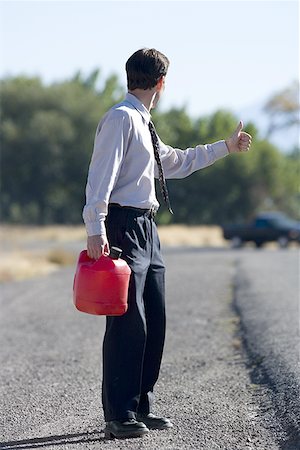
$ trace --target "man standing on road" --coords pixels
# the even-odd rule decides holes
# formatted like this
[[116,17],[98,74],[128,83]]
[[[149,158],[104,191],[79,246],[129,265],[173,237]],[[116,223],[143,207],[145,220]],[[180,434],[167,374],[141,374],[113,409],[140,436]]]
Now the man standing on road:
[[195,171],[208,166],[229,153],[248,151],[252,136],[242,131],[242,122],[228,140],[206,145],[199,145],[184,151],[165,145],[158,137],[151,119],[150,110],[156,106],[163,92],[169,63],[167,57],[155,49],[141,49],[134,53],[126,63],[128,92],[124,101],[111,108],[100,122],[97,128],[86,188],[86,203],[83,214],[88,236],[87,249],[89,257],[96,259],[109,251],[109,246],[119,246],[132,272],[128,294],[128,310],[123,316],[107,317],[106,328],[103,345],[103,371],[102,400],[106,425],[105,436],[120,438],[141,436],[153,429],[164,429],[173,427],[170,419],[153,415],[152,408],[154,386],[158,378],[163,350],[165,334],[165,287],[164,280],[165,268],[161,257],[159,240],[154,217],[159,206],[156,196],[154,178],[158,177],[163,198],[172,213],[165,178],[185,178]]

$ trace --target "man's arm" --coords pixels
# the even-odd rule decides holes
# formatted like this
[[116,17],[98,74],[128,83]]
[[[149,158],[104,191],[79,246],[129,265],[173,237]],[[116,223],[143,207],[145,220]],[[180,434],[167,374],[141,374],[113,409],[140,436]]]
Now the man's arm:
[[94,144],[94,148],[89,170],[86,188],[86,204],[83,210],[83,217],[85,224],[88,237],[87,240],[87,246],[88,256],[95,259],[99,258],[104,253],[109,252],[109,246],[106,235],[105,220],[107,214],[109,199],[113,188],[118,178],[124,155],[126,149],[128,144],[131,127],[129,117],[122,111],[113,111],[113,114],[107,117],[99,127],[99,131],[96,135]]
[[[230,153],[245,151],[249,150],[251,143],[251,135],[241,131],[243,125],[241,121],[233,134],[229,139],[212,143],[214,144],[199,145],[194,148],[189,148],[184,151],[179,149],[175,149],[169,146],[164,144],[160,141],[161,158],[166,178],[183,178],[188,176],[198,170],[212,165],[215,161],[226,156]],[[157,167],[156,169],[155,175],[157,178]]]

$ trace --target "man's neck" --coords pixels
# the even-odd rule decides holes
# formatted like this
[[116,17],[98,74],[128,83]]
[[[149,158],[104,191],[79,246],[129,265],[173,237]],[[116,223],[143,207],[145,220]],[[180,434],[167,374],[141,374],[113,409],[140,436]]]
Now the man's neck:
[[150,112],[154,104],[156,93],[157,92],[153,89],[144,90],[140,89],[136,89],[132,90],[127,91],[133,95],[140,100],[140,101],[147,109]]

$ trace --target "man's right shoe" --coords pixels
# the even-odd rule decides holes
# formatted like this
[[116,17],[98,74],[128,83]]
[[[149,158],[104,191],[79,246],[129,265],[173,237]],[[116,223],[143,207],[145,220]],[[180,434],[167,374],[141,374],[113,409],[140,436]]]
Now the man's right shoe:
[[138,414],[136,419],[144,423],[149,430],[152,429],[161,430],[173,428],[173,425],[169,419],[162,417],[156,416],[153,413],[149,413],[144,415],[142,414]]
[[150,432],[149,430],[143,422],[139,422],[134,419],[129,419],[123,422],[117,421],[113,421],[107,422],[104,430],[105,438],[108,439],[116,438],[121,439],[136,437],[140,437]]

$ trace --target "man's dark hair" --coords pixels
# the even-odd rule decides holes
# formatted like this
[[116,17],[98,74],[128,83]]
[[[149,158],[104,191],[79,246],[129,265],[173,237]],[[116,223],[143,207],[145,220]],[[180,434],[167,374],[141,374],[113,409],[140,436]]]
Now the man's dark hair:
[[153,88],[158,82],[161,77],[166,75],[168,70],[169,62],[168,58],[157,50],[144,48],[137,51],[130,57],[126,63],[127,83],[128,90],[141,89],[147,90]]

